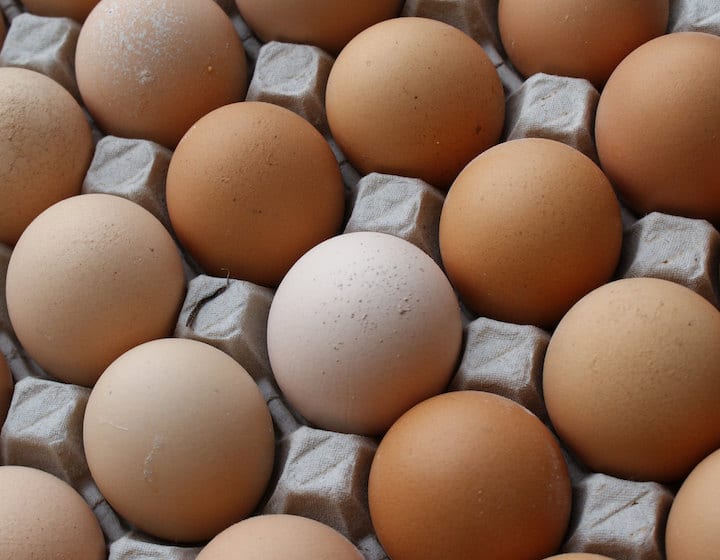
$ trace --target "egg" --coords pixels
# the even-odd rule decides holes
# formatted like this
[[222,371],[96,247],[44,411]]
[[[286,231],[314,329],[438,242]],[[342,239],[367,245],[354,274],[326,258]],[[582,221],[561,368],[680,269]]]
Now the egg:
[[27,353],[44,369],[59,380],[91,387],[105,368],[123,352],[145,341],[166,336],[172,332],[184,297],[185,281],[180,253],[170,235],[159,220],[142,207],[121,197],[103,194],[87,194],[69,198],[50,207],[37,217],[24,232],[11,255],[7,273],[6,292],[9,317],[16,334]]
[[596,289],[578,302],[560,322],[549,343],[543,369],[543,391],[549,416],[561,440],[591,469],[621,478],[670,482],[681,479],[708,453],[720,446],[720,345],[720,312],[704,298],[689,289],[669,281],[651,278],[637,278],[616,281]]
[[271,305],[267,330],[268,351],[273,373],[285,397],[308,421],[326,430],[371,435],[381,434],[404,412],[418,402],[444,390],[455,368],[462,341],[462,327],[458,302],[448,281],[441,270],[428,255],[407,241],[384,233],[356,232],[335,237],[316,246],[297,261],[280,284]]
[[186,339],[161,339],[140,345],[122,355],[105,370],[92,391],[86,408],[83,427],[84,448],[91,474],[101,492],[117,512],[141,530],[165,540],[188,542],[207,540],[249,514],[263,495],[272,471],[274,455],[274,431],[269,411],[257,386],[243,367],[223,352],[205,343]]
[[101,0],[86,20],[78,38],[75,63],[78,86],[86,107],[103,130],[112,135],[151,140],[172,149],[195,121],[217,107],[240,100],[246,94],[247,70],[243,46],[229,18],[213,0]]
[[560,545],[568,525],[571,506],[571,488],[566,464],[559,446],[550,431],[528,410],[504,397],[484,392],[464,391],[443,394],[420,403],[405,414],[391,427],[381,442],[372,464],[369,480],[369,504],[372,521],[382,546],[392,560],[444,560],[449,559],[478,560],[490,558],[524,560],[539,559],[555,552]]
[[52,17],[68,17],[82,23],[93,8],[98,2],[98,0],[23,0],[24,7],[30,12],[39,16]]
[[610,183],[601,170],[589,158],[573,148],[552,140],[531,138],[506,142],[488,150],[470,162],[453,183],[442,208],[439,233],[441,257],[447,274],[463,300],[475,313],[503,321],[549,327],[554,325],[580,297],[609,280],[617,266],[622,243],[622,225],[619,204]]
[[5,357],[0,352],[0,428],[1,430],[10,407],[13,393],[13,379]]
[[0,243],[13,246],[24,230],[37,215],[56,202],[79,193],[94,150],[90,127],[81,108],[69,92],[52,79],[31,70],[5,67],[0,69],[0,191]]
[[214,538],[198,555],[198,560],[234,560],[239,557],[245,560],[285,560],[289,558],[296,560],[363,560],[361,553],[342,535],[330,527],[308,518],[291,515],[263,515],[244,520],[230,527]]
[[201,118],[182,139],[171,159],[166,186],[167,204],[173,227],[183,245],[207,272],[217,276],[229,276],[268,286],[276,286],[294,262],[310,248],[338,232],[344,216],[344,188],[338,164],[327,142],[311,124],[291,111],[269,103],[243,102],[222,107]]
[[581,2],[574,0],[551,0],[540,3],[534,0],[500,0],[498,11],[499,31],[505,51],[515,67],[526,77],[539,72],[587,79],[600,89],[617,65],[635,48],[665,32],[669,16],[669,0],[585,0]]
[[1,48],[4,42],[6,36],[7,30],[7,25],[4,17],[1,13],[0,16],[0,48]]
[[263,42],[276,41],[316,45],[335,56],[353,37],[366,28],[381,21],[397,16],[403,4],[402,0],[367,0],[363,2],[348,2],[340,0],[234,0],[242,17]]
[[667,560],[685,560],[695,558],[715,558],[720,548],[720,449],[711,454],[698,464],[682,484],[671,507],[667,523],[665,544]]
[[720,184],[717,161],[720,156],[720,79],[720,37],[699,32],[680,32],[657,38],[634,50],[615,70],[600,97],[595,124],[597,147],[602,167],[616,187],[621,197],[635,212],[643,214],[655,211],[695,218],[703,218],[720,224]]
[[503,127],[505,110],[503,89],[495,67],[478,43],[456,28],[436,20],[412,17],[402,17],[381,22],[360,33],[341,52],[331,70],[326,89],[327,118],[333,137],[353,165],[363,174],[377,172],[419,178],[437,187],[446,189],[460,171],[472,158],[498,141]]
[[89,506],[71,486],[52,475],[37,469],[20,466],[1,466],[0,471],[0,540],[0,558],[18,560],[56,559],[64,558],[76,560],[103,560],[107,559],[104,537],[98,522]]

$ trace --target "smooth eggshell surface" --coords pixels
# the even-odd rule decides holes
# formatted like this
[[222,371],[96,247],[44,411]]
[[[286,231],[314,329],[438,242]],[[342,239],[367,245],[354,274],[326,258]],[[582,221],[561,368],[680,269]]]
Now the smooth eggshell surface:
[[143,344],[122,355],[103,374],[91,393],[84,418],[84,445],[90,471],[102,494],[119,514],[144,531],[166,540],[189,542],[209,539],[246,516],[255,508],[269,481],[274,460],[274,435],[271,417],[258,387],[242,366],[218,349],[201,342],[185,339],[162,339]]
[[687,288],[668,281],[650,278],[622,279],[597,289],[578,302],[561,321],[551,338],[544,363],[543,390],[548,413],[561,440],[591,469],[621,478],[670,482],[682,478],[707,454],[720,446],[720,347],[720,312],[704,298]]
[[445,270],[464,302],[476,313],[503,321],[549,327],[557,323],[572,305],[584,295],[610,279],[619,259],[622,242],[622,224],[619,204],[611,185],[601,170],[585,155],[562,143],[544,139],[522,139],[501,144],[488,150],[473,160],[461,173],[453,184],[445,200],[440,221],[440,249]]
[[180,254],[169,233],[155,217],[142,207],[121,197],[103,194],[87,194],[69,198],[54,205],[38,216],[24,232],[11,255],[7,273],[6,288],[8,311],[15,333],[28,354],[51,375],[65,382],[92,386],[105,368],[123,352],[145,341],[166,336],[173,330],[184,294],[185,280]]
[[361,553],[343,536],[332,528],[311,519],[292,515],[263,515],[250,518],[232,526],[215,537],[199,554],[198,560],[235,560],[239,558],[243,560],[286,560],[290,558],[294,560],[363,560]]
[[657,211],[695,218],[704,218],[720,224],[720,174],[717,167],[720,154],[720,83],[720,37],[704,33],[683,32],[674,33],[652,40],[632,52],[618,67],[608,81],[599,101],[596,119],[596,139],[601,165],[618,190],[621,197],[632,209],[641,214]]
[[361,2],[349,2],[341,0],[234,0],[242,17],[263,42],[276,41],[316,45],[335,56],[358,33],[376,23],[397,16],[403,4],[402,0],[365,0]]
[[39,16],[54,17],[68,17],[82,23],[90,12],[98,2],[98,0],[23,0],[24,7],[30,12]]
[[333,235],[340,229],[344,211],[344,189],[339,167],[327,142],[310,123],[287,109],[261,102],[242,102],[220,108],[205,116],[188,131],[173,154],[167,177],[167,204],[173,227],[183,245],[210,274],[237,278],[268,286],[276,286],[295,261],[310,248]]
[[437,188],[447,188],[461,170],[472,158],[498,141],[503,128],[505,107],[503,89],[495,67],[478,43],[454,27],[435,20],[411,17],[402,17],[379,23],[367,29],[354,38],[339,55],[330,73],[326,94],[327,117],[333,136],[347,157],[362,173],[379,172],[423,179]]
[[335,237],[313,248],[297,262],[282,281],[272,302],[268,322],[268,352],[275,377],[286,398],[307,420],[323,429],[360,434],[378,434],[383,432],[404,412],[418,402],[438,393],[446,386],[455,367],[461,345],[462,327],[458,302],[446,277],[430,257],[411,243],[387,234],[360,232]]
[[104,537],[97,519],[86,502],[71,486],[52,475],[36,469],[18,466],[1,466],[0,472],[0,558],[11,560],[65,559],[80,560],[103,560],[107,558]]
[[19,68],[0,68],[0,185],[0,243],[14,245],[24,230],[37,215],[56,202],[79,193],[94,150],[90,127],[80,106],[70,94],[55,81],[37,72]]
[[1,429],[7,415],[11,403],[13,391],[13,379],[5,357],[0,353],[0,429]]
[[615,68],[629,53],[642,44],[666,32],[669,14],[669,0],[586,0],[582,2],[575,0],[500,0],[498,10],[499,28],[503,45],[514,66],[526,77],[539,72],[587,79],[597,87],[601,87]]
[[696,466],[684,482],[676,496],[670,511],[666,531],[666,550],[667,560],[710,559],[717,557],[720,546],[720,449],[711,454]]
[[243,46],[229,18],[213,0],[101,0],[85,21],[78,39],[75,64],[79,90],[87,108],[102,129],[111,135],[152,140],[172,149],[194,122],[215,108],[240,100],[246,93],[247,68]]
[[446,393],[422,402],[403,415],[385,435],[374,458],[369,479],[369,503],[372,522],[382,545],[392,560],[482,560],[490,558],[505,560],[533,560],[554,553],[560,545],[568,524],[571,506],[571,488],[566,464],[556,440],[540,420],[520,405],[497,395],[474,391]]

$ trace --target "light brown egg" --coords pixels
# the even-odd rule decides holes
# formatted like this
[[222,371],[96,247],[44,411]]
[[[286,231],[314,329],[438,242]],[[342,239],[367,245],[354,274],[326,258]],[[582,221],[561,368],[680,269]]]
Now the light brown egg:
[[555,552],[560,545],[568,524],[571,506],[571,488],[566,464],[556,440],[540,420],[520,405],[497,395],[482,392],[466,391],[447,393],[427,400],[414,407],[397,421],[383,438],[372,464],[369,481],[369,504],[372,521],[382,546],[393,560],[500,559],[526,560],[539,559]]
[[710,559],[716,557],[720,548],[720,450],[717,450],[697,465],[683,483],[673,502],[667,522],[665,547],[667,560]]
[[78,86],[86,106],[99,125],[106,133],[118,136],[149,139],[172,149],[194,122],[215,108],[240,100],[246,93],[247,68],[243,46],[229,18],[213,0],[101,0],[83,25],[77,44],[76,67]]
[[543,139],[522,139],[495,146],[474,159],[461,173],[453,184],[445,200],[440,221],[440,248],[445,270],[464,302],[478,314],[509,322],[553,326],[578,299],[611,278],[619,259],[622,241],[622,225],[619,205],[611,185],[601,170],[587,157],[575,149],[555,141]]
[[139,528],[161,539],[188,542],[209,539],[250,513],[263,495],[271,474],[274,455],[274,433],[269,411],[257,386],[243,367],[221,351],[205,343],[184,339],[162,339],[143,344],[122,355],[104,372],[91,393],[85,414],[83,433],[86,456],[91,473],[101,492],[118,513]]
[[30,12],[39,16],[54,17],[68,17],[82,23],[99,0],[23,0],[24,7]]
[[667,482],[678,480],[689,472],[706,454],[720,446],[720,344],[720,312],[704,298],[685,287],[659,278],[622,279],[597,289],[578,302],[561,321],[551,338],[544,363],[543,390],[548,413],[561,440],[591,469],[623,478]]
[[342,535],[333,529],[321,523],[307,518],[291,515],[263,515],[244,520],[228,528],[213,539],[199,554],[198,560],[234,560],[238,558],[245,560],[285,560],[291,558],[295,560],[363,560],[361,553]]
[[56,202],[79,193],[94,150],[90,127],[80,106],[70,94],[55,81],[37,72],[19,68],[0,68],[0,243],[14,246],[23,231],[36,216]]
[[383,433],[403,413],[418,402],[442,391],[455,369],[462,340],[462,327],[458,302],[447,278],[431,258],[411,243],[384,233],[358,232],[335,237],[313,248],[296,263],[282,281],[272,302],[268,322],[268,353],[275,377],[286,398],[307,420],[326,430],[373,435]]
[[13,379],[5,357],[0,352],[0,428],[1,430],[5,420],[11,403],[13,392]]
[[310,248],[338,232],[344,214],[344,188],[338,164],[327,142],[311,124],[291,111],[268,103],[244,102],[222,107],[205,116],[188,131],[173,154],[168,173],[166,191],[168,208],[173,227],[181,242],[197,261],[212,275],[237,278],[268,286],[276,286],[295,261]]
[[341,0],[234,0],[241,15],[251,28],[264,42],[275,41],[316,45],[335,56],[352,38],[365,29],[381,21],[397,16],[403,4],[402,0],[366,0],[362,2],[349,2]]
[[669,14],[669,0],[587,0],[580,2],[573,0],[548,0],[540,3],[535,0],[500,0],[498,10],[499,28],[503,45],[514,66],[526,77],[539,72],[587,79],[599,88],[604,84],[614,69],[631,51],[666,31]]
[[618,190],[621,197],[632,209],[641,214],[656,211],[696,218],[704,218],[720,224],[720,174],[717,167],[720,154],[720,97],[716,94],[720,89],[720,37],[704,33],[682,32],[657,38],[636,49],[621,63],[608,81],[599,101],[596,120],[596,139],[601,165]]
[[88,560],[103,560],[107,558],[104,537],[97,519],[86,502],[71,486],[52,475],[36,469],[18,466],[1,466],[0,472],[0,558],[18,560],[59,559]]
[[504,121],[504,96],[502,86],[494,66],[479,44],[456,28],[435,20],[411,17],[402,17],[379,23],[358,34],[339,55],[330,73],[326,94],[327,116],[333,137],[354,166],[363,173],[378,172],[420,178],[439,188],[447,188],[465,165],[475,156],[499,140]]
[[70,198],[54,205],[38,216],[24,232],[11,255],[7,273],[6,288],[8,311],[15,333],[29,355],[50,374],[65,382],[92,386],[105,368],[123,352],[143,342],[168,335],[174,327],[184,294],[185,280],[179,252],[169,233],[155,217],[140,206],[121,197],[102,194],[88,194]]

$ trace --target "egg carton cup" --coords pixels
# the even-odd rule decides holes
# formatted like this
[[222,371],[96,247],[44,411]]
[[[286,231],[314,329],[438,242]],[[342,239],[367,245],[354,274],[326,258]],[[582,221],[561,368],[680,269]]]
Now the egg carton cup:
[[[276,429],[276,458],[272,481],[256,513],[291,513],[320,520],[349,537],[369,560],[387,559],[373,532],[367,501],[367,480],[378,439],[315,429],[287,404],[275,382],[267,355],[266,328],[273,291],[244,281],[207,276],[186,256],[187,293],[173,336],[202,340],[228,353],[248,370],[266,398]],[[4,286],[11,249],[0,244],[0,350],[7,359],[16,382],[11,411],[0,435],[0,463],[38,467],[68,482],[80,492],[97,515],[109,545],[109,560],[193,560],[201,548],[162,542],[136,530],[114,513],[91,479],[82,447],[82,419],[90,390],[54,381],[24,353],[9,323]],[[278,43],[261,44],[248,29],[230,0],[218,0],[243,40],[253,72],[247,99],[278,104],[300,114],[327,136],[340,165],[347,192],[345,231],[377,231],[393,234],[415,244],[440,263],[437,234],[444,193],[419,180],[374,173],[361,178],[331,139],[322,99],[333,58],[316,47]],[[565,142],[597,161],[592,131],[599,94],[587,81],[540,74],[524,81],[504,58],[496,26],[497,0],[406,0],[402,15],[429,17],[457,26],[481,44],[495,64],[506,91],[507,105],[505,140],[541,136]],[[662,560],[664,527],[675,489],[652,482],[633,482],[587,471],[566,452],[573,488],[573,512],[562,551],[597,553],[624,560]],[[464,351],[447,390],[481,390],[497,393],[517,401],[549,423],[542,397],[542,363],[551,333],[535,327],[510,324],[472,315],[465,309]],[[624,210],[625,236],[616,278],[647,276],[667,279],[685,285],[718,306],[720,235],[708,222],[654,213],[639,219]],[[171,151],[149,141],[105,136],[95,127],[96,151],[82,190],[120,195],[145,207],[171,230],[163,192]],[[0,7],[11,24],[0,57],[0,65],[30,68],[56,79],[79,99],[74,73],[74,54],[80,25],[64,18],[44,18],[23,13],[21,2],[0,0]],[[720,0],[671,0],[670,31],[698,30],[720,35]]]

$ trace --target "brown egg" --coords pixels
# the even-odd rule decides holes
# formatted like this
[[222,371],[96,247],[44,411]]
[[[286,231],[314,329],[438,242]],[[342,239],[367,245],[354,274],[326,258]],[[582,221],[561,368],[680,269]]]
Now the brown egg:
[[11,256],[7,272],[6,291],[8,310],[15,333],[29,355],[50,374],[65,382],[92,386],[105,368],[123,352],[143,342],[168,335],[174,327],[184,294],[185,280],[179,251],[168,232],[154,216],[140,206],[121,197],[102,194],[88,194],[70,198],[54,205],[38,216],[24,232]]
[[23,0],[23,4],[28,11],[39,16],[60,17],[68,17],[82,23],[99,0]]
[[342,0],[234,0],[241,15],[251,28],[264,42],[275,41],[316,45],[335,56],[352,38],[365,29],[381,21],[397,16],[403,4],[402,0],[366,0],[362,2],[349,2]]
[[99,125],[106,133],[118,136],[149,139],[172,149],[195,121],[217,107],[240,100],[246,93],[247,68],[243,46],[229,18],[213,0],[101,0],[83,25],[77,44],[76,67],[78,86],[86,106]]
[[668,560],[710,559],[716,557],[720,548],[720,450],[717,450],[696,466],[684,482],[676,496],[670,511],[666,531],[666,555]]
[[417,403],[443,390],[455,369],[462,340],[462,327],[458,302],[450,284],[437,264],[419,248],[402,239],[384,233],[356,232],[335,237],[313,248],[298,261],[283,279],[272,302],[268,322],[268,352],[274,375],[286,398],[307,420],[326,430],[373,435],[383,433],[403,413]]
[[543,389],[548,412],[559,437],[591,469],[623,478],[667,482],[678,480],[689,472],[706,454],[720,446],[720,344],[720,312],[706,300],[687,288],[664,280],[648,278],[618,280],[597,289],[578,302],[561,321],[550,341],[544,364]]
[[523,139],[503,143],[481,154],[464,169],[453,184],[445,200],[440,221],[440,248],[445,270],[464,302],[478,314],[509,322],[553,326],[579,298],[610,279],[619,259],[622,241],[622,225],[619,205],[611,185],[601,170],[587,157],[575,149],[555,141],[543,139]]
[[0,68],[0,243],[14,246],[23,231],[36,216],[56,202],[79,193],[93,154],[93,143],[90,127],[80,106],[70,94],[55,81],[37,72],[19,68]]
[[0,428],[1,430],[10,407],[13,391],[13,379],[5,357],[0,353]]
[[3,14],[0,14],[0,48],[1,48],[4,42],[6,36],[7,30],[7,25]]
[[0,472],[0,558],[18,560],[59,559],[88,560],[103,560],[107,558],[104,537],[97,519],[86,502],[71,486],[52,475],[36,469],[19,466],[1,466]]
[[668,24],[669,0],[587,0],[580,2],[573,0],[551,0],[540,2],[533,0],[500,0],[498,12],[499,28],[503,45],[513,65],[526,77],[539,72],[587,79],[597,87],[601,87],[615,68],[629,53],[642,44],[664,33]]
[[424,18],[404,17],[379,23],[357,35],[339,55],[330,73],[326,94],[327,115],[333,137],[354,166],[363,173],[378,172],[420,178],[439,188],[447,188],[464,166],[475,156],[499,140],[504,121],[504,97],[502,85],[492,62],[477,43],[458,29],[438,21]]
[[566,465],[559,446],[550,431],[525,408],[500,396],[484,392],[467,391],[442,394],[415,406],[395,423],[382,440],[372,464],[369,481],[369,505],[373,524],[382,545],[392,560],[502,559],[525,560],[539,559],[555,552],[560,545],[568,524],[571,506],[571,488]]
[[596,142],[602,166],[626,203],[639,214],[656,211],[696,218],[704,218],[720,224],[720,175],[717,170],[720,153],[720,97],[716,94],[720,89],[720,37],[704,33],[684,32],[659,37],[635,50],[618,67],[609,80],[600,98],[596,120]]
[[333,529],[321,523],[307,518],[291,515],[263,515],[244,520],[228,528],[213,539],[199,554],[198,560],[234,560],[238,558],[245,560],[286,560],[290,558],[294,560],[363,560],[361,553],[342,535]]
[[143,344],[122,355],[104,372],[91,393],[85,414],[83,432],[85,451],[92,476],[103,495],[118,513],[139,528],[161,539],[185,542],[207,540],[250,513],[263,495],[271,474],[274,455],[274,433],[269,411],[257,386],[243,367],[221,351],[202,342],[183,339],[162,339]]
[[291,111],[268,103],[244,102],[222,107],[205,116],[190,129],[178,146],[171,160],[167,180],[167,204],[173,227],[183,245],[209,273],[219,276],[229,276],[268,286],[276,286],[293,263],[310,248],[338,232],[344,214],[344,189],[339,167],[327,142],[311,124]]

